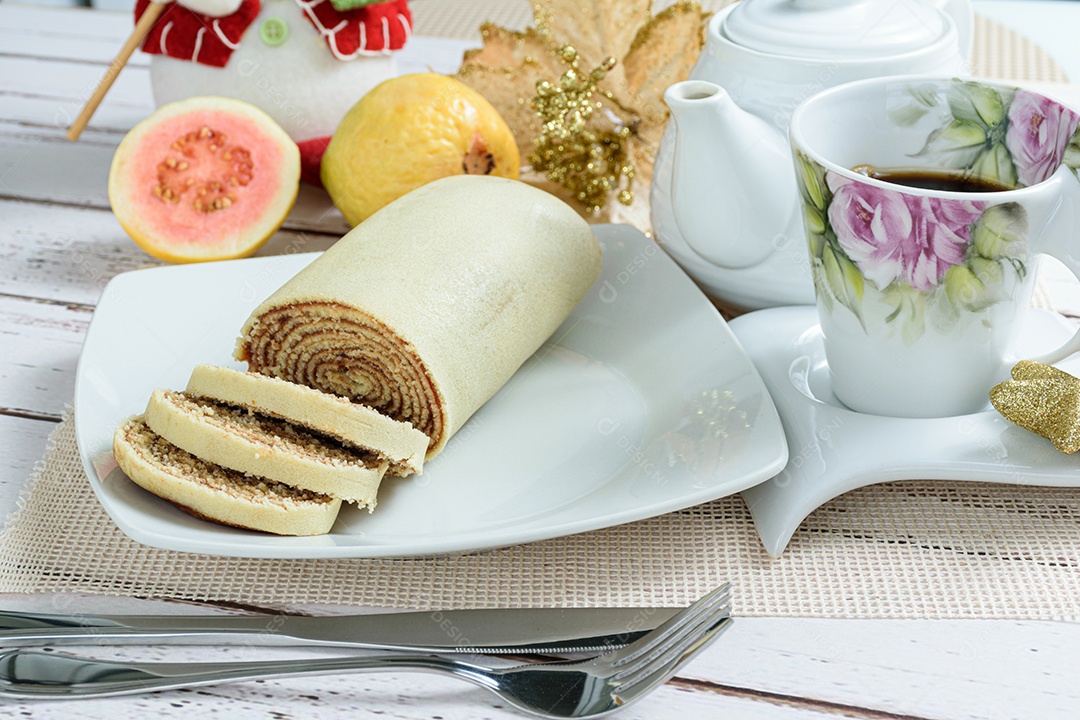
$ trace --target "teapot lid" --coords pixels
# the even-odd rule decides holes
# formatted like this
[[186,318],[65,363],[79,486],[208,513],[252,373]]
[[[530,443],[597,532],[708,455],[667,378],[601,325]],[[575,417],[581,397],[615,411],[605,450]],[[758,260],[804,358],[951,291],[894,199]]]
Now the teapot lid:
[[764,53],[809,58],[851,59],[888,57],[922,49],[942,38],[948,29],[944,14],[928,0],[896,0],[886,3],[879,0],[741,0],[724,20],[721,32],[736,45]]

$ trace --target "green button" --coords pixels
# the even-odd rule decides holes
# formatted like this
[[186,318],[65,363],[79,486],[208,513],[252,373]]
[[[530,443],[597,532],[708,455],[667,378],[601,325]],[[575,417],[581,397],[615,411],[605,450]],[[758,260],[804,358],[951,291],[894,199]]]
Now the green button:
[[288,28],[286,23],[282,20],[278,18],[268,18],[261,23],[259,30],[260,37],[265,44],[272,47],[280,46],[285,42],[288,36]]

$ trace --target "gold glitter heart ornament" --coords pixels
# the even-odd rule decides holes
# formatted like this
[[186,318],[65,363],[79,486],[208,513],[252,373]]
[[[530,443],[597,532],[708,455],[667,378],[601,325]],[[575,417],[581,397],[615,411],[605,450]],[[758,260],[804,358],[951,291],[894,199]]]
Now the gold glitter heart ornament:
[[1037,362],[1025,360],[1018,363],[1012,370],[1013,379],[996,385],[990,392],[991,403],[1004,417],[1017,425],[1048,439],[1062,452],[1071,454],[1080,450],[1080,379],[1059,369]]

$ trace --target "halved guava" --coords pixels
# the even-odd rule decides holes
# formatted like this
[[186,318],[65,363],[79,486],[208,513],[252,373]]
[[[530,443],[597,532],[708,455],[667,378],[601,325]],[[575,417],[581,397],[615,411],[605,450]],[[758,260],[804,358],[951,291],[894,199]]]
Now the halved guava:
[[125,135],[114,156],[109,175],[109,199],[118,221],[137,244],[153,256],[176,263],[244,257],[254,252],[281,226],[297,198],[301,162],[296,144],[267,114],[250,104],[222,97],[196,97],[163,106]]

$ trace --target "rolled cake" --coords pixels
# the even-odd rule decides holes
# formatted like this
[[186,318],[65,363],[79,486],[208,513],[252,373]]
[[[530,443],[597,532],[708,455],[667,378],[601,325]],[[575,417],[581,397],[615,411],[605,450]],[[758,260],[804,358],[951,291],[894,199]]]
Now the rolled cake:
[[186,390],[189,394],[251,409],[259,413],[290,422],[339,440],[351,446],[369,451],[389,461],[389,473],[398,475],[422,471],[424,454],[428,444],[428,437],[406,423],[391,419],[369,408],[312,388],[268,376],[208,365],[198,365],[192,372]]
[[327,533],[337,517],[341,504],[340,500],[227,469],[205,461],[169,443],[149,429],[143,418],[133,418],[121,423],[114,434],[113,449],[117,464],[132,481],[195,516],[228,525],[283,535],[315,535]]
[[283,420],[268,417],[243,408],[179,392],[158,389],[154,391],[143,416],[149,428],[168,442],[202,459],[220,466],[355,503],[374,510],[378,488],[388,466],[388,462],[369,451],[358,450],[327,437],[322,437]]
[[506,383],[563,321],[600,274],[600,249],[586,222],[561,200],[523,183],[493,177],[464,175],[442,179],[419,188],[372,215],[263,302],[246,321],[235,354],[254,371],[348,398],[415,427],[430,438],[427,459],[434,457],[468,418]]

